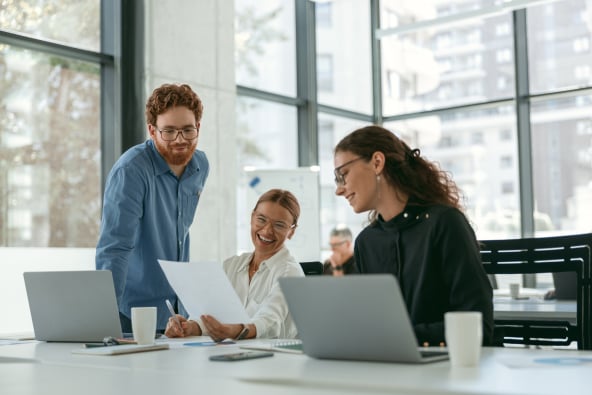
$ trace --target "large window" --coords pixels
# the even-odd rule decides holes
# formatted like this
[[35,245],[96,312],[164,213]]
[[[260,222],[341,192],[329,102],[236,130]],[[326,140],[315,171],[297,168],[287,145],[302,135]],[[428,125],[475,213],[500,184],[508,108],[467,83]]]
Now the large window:
[[591,44],[592,36],[592,6],[589,1],[581,0],[570,0],[568,1],[558,1],[529,8],[527,15],[530,88],[533,93],[547,93],[565,89],[582,88],[589,88],[592,84],[592,77],[590,71],[592,52]]
[[537,234],[543,235],[557,232],[584,233],[592,231],[592,161],[592,96],[590,94],[547,100],[538,100],[533,103],[531,115],[532,133],[532,147],[534,195],[536,212],[542,217],[535,217],[535,229]]
[[235,2],[235,67],[237,84],[252,88],[284,95],[295,96],[296,92],[295,24],[294,11],[294,2],[283,0],[241,0]]
[[0,29],[25,34],[43,40],[64,43],[70,46],[95,51],[100,51],[100,25],[101,21],[100,14],[100,0],[16,0],[0,2]]
[[324,253],[328,258],[328,252],[330,248],[328,244],[330,232],[336,225],[346,224],[351,228],[353,235],[359,233],[367,224],[368,213],[355,214],[347,202],[343,197],[335,195],[336,186],[335,188],[333,169],[333,148],[347,133],[352,131],[367,124],[366,122],[349,119],[345,117],[319,113],[319,159],[320,168],[325,170],[320,173],[320,202],[321,234],[323,242],[322,246]]
[[[511,62],[513,47],[512,34],[495,34],[496,25],[510,26],[511,14],[505,14],[488,20],[472,19],[459,22],[452,27],[445,25],[437,25],[428,29],[419,29],[386,36],[381,41],[383,101],[383,112],[387,116],[498,99],[512,96],[514,89],[514,69]],[[425,8],[433,8],[432,13],[438,13],[438,8],[434,3],[408,8],[397,7],[397,1],[381,1],[381,5],[392,13],[397,13],[400,20],[414,20],[418,13],[425,12]],[[396,28],[397,26],[388,25],[384,28]]]
[[325,3],[316,3],[315,10],[322,19],[316,25],[316,42],[318,101],[322,104],[368,114],[372,113],[372,94],[370,32],[370,8],[367,2],[356,0],[341,0]]
[[92,52],[79,49],[98,51],[100,44],[100,1],[32,1],[20,0],[0,4],[0,157],[0,247],[95,247],[99,226],[101,199],[101,152],[100,148],[101,70],[98,52],[95,61],[82,60],[93,56]]
[[[332,150],[339,139],[354,128],[371,123],[383,124],[451,173],[463,192],[468,216],[479,238],[502,238],[592,231],[588,218],[592,217],[588,202],[592,199],[592,46],[591,4],[587,0],[524,1],[518,9],[516,3],[490,0],[470,0],[401,2],[397,0],[355,1],[303,2],[316,11],[316,25],[311,12],[295,12],[295,29],[314,24],[315,48],[306,48],[297,39],[295,51],[306,59],[296,58],[296,65],[315,63],[314,74],[296,73],[316,82],[316,92],[298,94],[290,104],[285,97],[266,96],[266,87],[256,94],[263,100],[280,101],[299,110],[298,126],[288,130],[303,134],[313,124],[318,153],[317,163],[320,167],[322,236],[325,245],[328,231],[334,223],[345,222],[358,232],[365,221],[334,196]],[[308,150],[300,138],[299,153]],[[299,1],[284,0],[285,8]],[[296,80],[297,87],[307,81]]]
[[2,105],[0,112],[2,129],[0,135],[0,182],[2,186],[0,196],[0,238],[2,246],[51,247],[89,247],[96,244],[100,214],[100,175],[99,114],[96,110],[99,106],[100,83],[98,65],[52,56],[48,56],[6,45],[0,55],[0,61],[4,66]]
[[[488,109],[451,111],[438,116],[431,116],[398,121],[388,122],[384,126],[394,131],[413,148],[420,148],[422,154],[430,160],[437,161],[442,169],[448,171],[463,192],[465,208],[475,230],[481,239],[520,237],[520,213],[517,163],[510,158],[517,158],[517,151],[515,125],[515,115],[511,106],[500,106]],[[502,138],[506,131],[510,131],[508,139]],[[500,167],[501,162],[507,163]]]
[[292,106],[240,96],[237,100],[237,151],[238,162],[242,168],[246,167],[269,168],[293,168],[298,166],[298,149],[296,128],[297,124],[296,109]]

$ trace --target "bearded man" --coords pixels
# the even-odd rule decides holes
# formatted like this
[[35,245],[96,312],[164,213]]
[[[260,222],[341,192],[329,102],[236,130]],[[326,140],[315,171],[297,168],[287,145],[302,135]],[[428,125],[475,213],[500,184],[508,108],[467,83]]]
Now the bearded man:
[[204,152],[196,149],[199,136],[203,105],[197,94],[186,84],[164,84],[153,91],[146,104],[147,129],[150,136],[148,140],[127,150],[118,160],[110,171],[105,187],[100,234],[96,250],[96,270],[110,270],[113,275],[123,332],[131,332],[131,307],[157,306],[157,329],[164,332],[169,316],[165,300],[170,300],[181,315],[185,312],[174,291],[169,284],[157,260],[189,261],[189,229],[193,221],[199,199],[209,173],[209,163]]

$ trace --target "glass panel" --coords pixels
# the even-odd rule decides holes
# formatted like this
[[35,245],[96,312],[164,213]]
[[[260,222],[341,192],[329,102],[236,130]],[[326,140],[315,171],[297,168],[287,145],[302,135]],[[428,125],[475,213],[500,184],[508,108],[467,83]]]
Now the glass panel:
[[367,213],[355,214],[349,204],[343,197],[335,195],[335,187],[333,171],[334,167],[333,160],[333,149],[344,136],[356,129],[368,125],[368,123],[326,114],[319,114],[319,143],[320,177],[321,197],[320,195],[321,218],[322,260],[327,259],[331,252],[329,246],[329,233],[336,225],[345,224],[350,228],[354,237],[358,234],[367,223]]
[[466,212],[479,239],[509,238],[520,236],[519,190],[517,141],[515,127],[515,117],[513,106],[505,106],[484,110],[459,111],[437,116],[424,117],[389,123],[385,126],[396,133],[413,148],[420,148],[422,155],[430,160],[438,162],[442,169],[449,172],[463,193]]
[[585,0],[571,0],[551,2],[538,6],[529,8],[527,14],[530,87],[533,93],[541,93],[564,89],[592,86],[592,27],[590,13],[590,2]]
[[448,18],[465,17],[469,14],[474,15],[476,14],[486,16],[490,15],[494,7],[496,11],[499,11],[499,7],[503,5],[503,1],[497,0],[424,0],[420,1],[406,0],[380,0],[381,26],[384,28],[390,28],[411,25],[417,22],[423,22],[444,17]]
[[295,107],[255,99],[242,96],[237,96],[237,146],[238,162],[241,169],[247,166],[275,169],[282,168],[293,168],[298,166],[297,116],[297,112]]
[[533,174],[535,205],[539,215],[535,215],[535,228],[537,236],[547,236],[559,233],[584,233],[592,231],[592,152],[592,96],[588,95],[537,102],[533,103],[531,109]]
[[317,93],[319,103],[349,110],[368,114],[372,113],[372,92],[369,2],[356,0],[341,0],[336,2],[315,3],[317,18],[316,30],[317,78]]
[[[238,96],[236,117],[237,125],[237,150],[239,169],[239,181],[237,185],[237,211],[238,225],[236,229],[238,244],[238,251],[252,251],[252,244],[249,235],[250,217],[244,217],[253,207],[247,207],[246,197],[251,181],[244,170],[251,168],[264,169],[290,169],[298,167],[297,116],[297,111],[295,107],[275,103],[242,96]],[[265,191],[256,191],[260,194]]]
[[[439,25],[415,31],[385,36],[381,41],[383,111],[386,116],[498,99],[512,96],[514,92],[514,76],[511,14],[506,13],[482,19],[466,19],[451,25]],[[403,21],[416,20],[425,7],[435,8],[431,11],[438,17],[446,15],[449,5],[426,5],[422,2],[415,2],[407,7],[397,7],[398,1],[387,1],[382,8],[382,20],[389,24],[397,24]],[[471,4],[475,7],[480,7],[476,1],[455,2],[458,7]]]
[[101,209],[100,164],[100,70],[98,65],[32,52],[9,46],[2,46],[0,52],[0,145],[0,246],[19,247],[95,247],[97,239]]
[[289,96],[296,96],[296,68],[295,45],[295,13],[293,0],[243,0],[235,2],[235,58],[236,84]]
[[100,51],[100,0],[88,0],[84,1],[74,0],[17,0],[0,2],[0,29],[24,33],[38,38],[52,40],[85,49],[96,51]]

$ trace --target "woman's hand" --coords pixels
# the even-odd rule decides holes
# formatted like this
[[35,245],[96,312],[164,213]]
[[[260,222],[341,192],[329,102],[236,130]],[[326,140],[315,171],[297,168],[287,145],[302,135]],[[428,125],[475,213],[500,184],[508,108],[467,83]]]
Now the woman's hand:
[[[188,320],[183,316],[178,314],[174,317],[170,317],[167,323],[165,331],[165,336],[172,338],[176,337],[197,336],[201,335],[201,330],[199,326],[196,321]],[[177,323],[177,319],[181,325],[181,326]]]
[[201,317],[202,323],[212,339],[217,342],[221,341],[227,338],[235,339],[243,329],[243,324],[223,324],[213,317],[209,315],[202,315]]

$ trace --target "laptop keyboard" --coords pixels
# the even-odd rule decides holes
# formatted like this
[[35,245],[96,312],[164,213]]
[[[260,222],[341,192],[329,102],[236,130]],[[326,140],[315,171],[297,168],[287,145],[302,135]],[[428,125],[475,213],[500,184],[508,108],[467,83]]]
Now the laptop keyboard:
[[286,340],[282,341],[278,341],[274,343],[273,347],[276,348],[280,349],[298,351],[302,351],[302,342],[299,340]]

